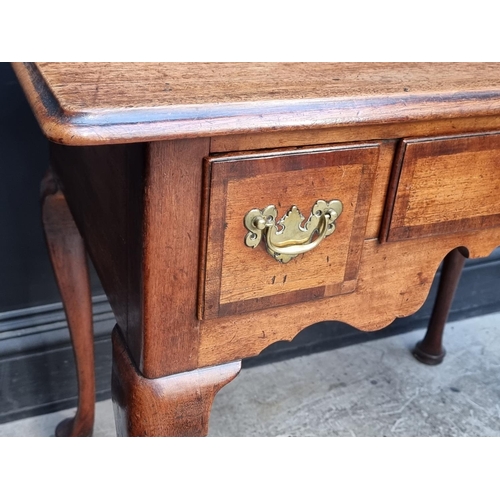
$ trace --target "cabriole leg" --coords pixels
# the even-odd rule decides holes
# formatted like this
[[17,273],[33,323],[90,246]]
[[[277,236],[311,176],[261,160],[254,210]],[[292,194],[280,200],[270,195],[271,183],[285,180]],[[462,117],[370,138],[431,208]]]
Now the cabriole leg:
[[64,307],[74,351],[78,384],[78,408],[74,418],[64,420],[56,427],[55,436],[71,436],[80,437],[92,435],[94,420],[95,392],[93,334],[91,296],[88,268],[84,243],[74,222],[64,197],[50,169],[42,183],[41,193],[42,217],[47,246]]
[[241,362],[237,361],[223,365],[201,369],[154,379],[144,378],[136,369],[128,354],[117,326],[113,332],[113,363],[112,384],[113,402],[117,434],[121,436],[203,436],[207,435],[210,412],[215,395],[225,385],[235,378],[241,368]]
[[442,345],[442,339],[445,325],[466,258],[462,249],[457,248],[450,252],[444,259],[438,291],[436,299],[426,334],[423,340],[417,343],[413,351],[414,357],[421,362],[430,365],[436,365],[441,363],[445,356],[446,352]]

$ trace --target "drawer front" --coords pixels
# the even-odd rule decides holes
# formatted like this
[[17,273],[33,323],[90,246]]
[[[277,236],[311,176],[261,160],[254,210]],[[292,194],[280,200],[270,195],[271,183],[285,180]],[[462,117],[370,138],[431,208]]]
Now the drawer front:
[[[243,313],[351,292],[355,289],[370,200],[379,151],[379,144],[366,144],[259,153],[242,156],[209,157],[205,163],[206,174],[204,207],[206,218],[199,301],[199,319],[208,319],[226,315]],[[249,246],[251,233],[245,223],[245,216],[253,209],[261,210],[273,204],[277,211],[276,221],[289,212],[289,217],[276,226],[277,234],[301,223],[297,210],[291,210],[294,205],[303,214],[302,228],[311,215],[312,208],[318,200],[340,200],[343,209],[335,223],[335,231],[319,242],[320,229],[313,235],[311,245],[316,247],[285,262],[278,261],[266,247],[266,234],[254,248]]]
[[393,241],[486,228],[500,225],[500,133],[429,139],[403,140],[394,173],[395,198],[387,204],[394,209],[386,211],[386,237],[388,241]]

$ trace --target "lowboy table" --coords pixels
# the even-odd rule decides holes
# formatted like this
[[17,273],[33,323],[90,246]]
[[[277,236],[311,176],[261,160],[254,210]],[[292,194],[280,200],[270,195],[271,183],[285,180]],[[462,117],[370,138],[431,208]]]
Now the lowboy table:
[[89,251],[115,315],[112,387],[118,435],[205,435],[214,394],[238,374],[242,358],[255,355],[273,342],[292,339],[304,327],[323,320],[340,320],[364,330],[375,330],[416,311],[424,302],[440,262],[446,258],[438,298],[427,334],[413,352],[419,360],[433,365],[443,360],[442,331],[465,257],[485,257],[500,244],[500,64],[175,64],[15,63],[14,68],[43,131],[51,142],[50,169],[42,185],[42,212],[47,241],[74,344],[79,382],[79,406],[75,418],[60,423],[57,435],[88,435],[92,434],[94,393],[91,302],[85,251]]

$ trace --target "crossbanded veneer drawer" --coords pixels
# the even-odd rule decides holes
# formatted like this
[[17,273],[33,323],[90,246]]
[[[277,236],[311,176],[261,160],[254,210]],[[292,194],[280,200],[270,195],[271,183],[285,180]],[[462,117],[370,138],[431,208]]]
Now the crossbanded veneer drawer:
[[[486,134],[425,139],[403,139],[394,170],[393,185],[396,186],[394,200],[388,200],[386,215],[386,241],[396,241],[473,230],[483,229],[500,225],[500,132]],[[380,239],[385,240],[385,234]]]
[[[359,264],[379,152],[379,143],[367,143],[315,148],[274,151],[240,155],[235,154],[208,158],[205,163],[205,191],[204,212],[206,217],[201,262],[199,304],[199,319],[207,319],[242,313],[353,292],[356,286]],[[246,239],[249,232],[245,225],[245,215],[253,209],[261,210],[273,204],[277,210],[276,221],[296,206],[306,219],[313,218],[311,210],[318,200],[341,200],[343,210],[335,223],[335,230],[313,249],[294,258],[286,263],[279,262],[271,255],[262,240],[254,249],[247,246]]]

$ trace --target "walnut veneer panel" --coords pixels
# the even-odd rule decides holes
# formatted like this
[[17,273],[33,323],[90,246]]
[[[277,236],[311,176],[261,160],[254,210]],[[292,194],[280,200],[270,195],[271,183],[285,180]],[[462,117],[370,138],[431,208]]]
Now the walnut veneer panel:
[[399,160],[396,166],[394,185],[399,175],[392,214],[389,200],[387,217],[391,217],[388,233],[388,241],[429,236],[490,227],[500,225],[500,133],[478,135],[412,140],[404,140],[399,153]]
[[[355,289],[359,259],[365,232],[379,150],[378,143],[325,148],[271,152],[245,156],[233,156],[209,159],[207,163],[207,194],[209,198],[207,233],[205,280],[200,299],[200,317],[207,318],[239,313],[351,292]],[[277,261],[267,253],[263,241],[254,249],[246,246],[244,240],[248,231],[243,224],[244,217],[249,210],[274,204],[278,209],[278,219],[295,204],[307,219],[315,202],[320,199],[328,200],[339,199],[345,208],[336,222],[336,231],[320,243],[318,247],[284,264]]]

